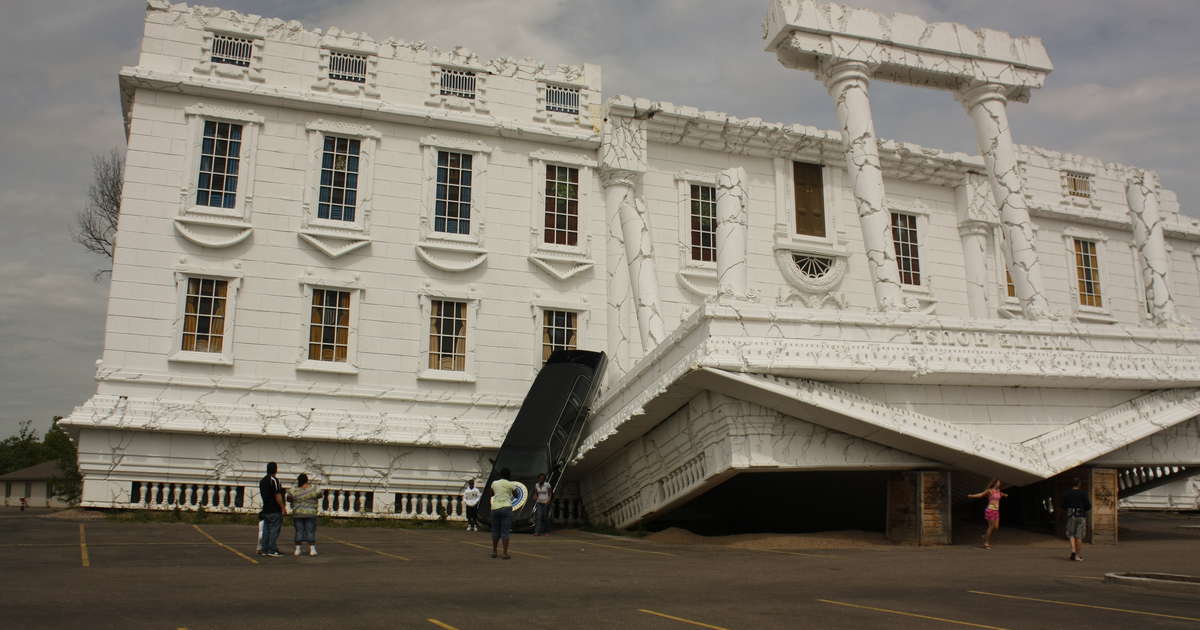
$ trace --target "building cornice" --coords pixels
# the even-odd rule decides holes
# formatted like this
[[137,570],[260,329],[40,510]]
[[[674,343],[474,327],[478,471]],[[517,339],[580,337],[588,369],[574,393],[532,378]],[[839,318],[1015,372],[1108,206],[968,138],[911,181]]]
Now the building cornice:
[[387,102],[374,102],[365,108],[361,100],[257,84],[248,89],[240,84],[208,79],[189,74],[168,73],[137,67],[125,67],[119,74],[127,130],[134,90],[141,89],[232,100],[247,103],[284,107],[318,113],[415,126],[469,132],[473,134],[534,140],[551,144],[594,150],[600,143],[599,133],[518,122],[486,115]]

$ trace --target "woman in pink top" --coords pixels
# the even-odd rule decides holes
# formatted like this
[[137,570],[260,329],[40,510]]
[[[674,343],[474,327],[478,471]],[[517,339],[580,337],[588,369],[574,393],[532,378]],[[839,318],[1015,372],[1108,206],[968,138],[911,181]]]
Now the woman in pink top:
[[987,530],[983,537],[985,549],[991,549],[990,540],[993,532],[999,527],[1000,517],[999,509],[1001,498],[1009,496],[1000,490],[1001,483],[999,479],[993,479],[985,490],[978,493],[968,495],[969,498],[978,498],[986,496],[988,500],[987,508],[985,510],[984,516],[987,523]]

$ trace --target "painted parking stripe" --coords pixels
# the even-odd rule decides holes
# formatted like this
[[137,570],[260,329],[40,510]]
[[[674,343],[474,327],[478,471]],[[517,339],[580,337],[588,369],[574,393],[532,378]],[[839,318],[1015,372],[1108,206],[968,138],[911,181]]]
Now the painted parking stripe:
[[409,562],[410,558],[403,556],[373,549],[337,538],[324,533],[323,537],[328,539],[336,543],[384,556]]
[[575,538],[563,538],[559,540],[605,548],[638,553],[664,556],[675,557],[675,554],[665,552],[634,549],[626,546],[610,545],[583,540]]
[[[526,552],[514,550],[510,550],[511,554],[523,555],[548,560],[551,559],[547,556]],[[491,549],[490,545],[465,541],[459,541],[465,544],[486,549]]]
[[444,630],[459,630],[459,629],[446,623],[433,618],[428,618],[427,621],[432,624]]
[[80,522],[79,527],[81,562],[82,568],[86,568],[90,566],[90,562],[86,538],[85,525]]
[[253,564],[258,564],[258,561],[227,545],[219,541],[210,534],[197,525],[193,524],[194,529],[199,532],[215,544],[231,552],[245,560]]
[[927,615],[850,603],[824,599],[816,599],[820,602],[835,605],[866,610],[883,613],[935,621],[951,624],[990,630],[1007,630],[999,627],[958,620],[944,618]]
[[1189,621],[1200,622],[1200,618],[1126,609],[1073,602],[1069,602],[1029,597],[970,590],[969,593],[988,596],[1019,600],[1031,601],[1065,606],[1086,608],[1131,614]]
[[709,624],[694,620],[645,609],[638,609],[639,612],[664,618],[683,623],[715,630],[729,630],[729,629],[719,626]]

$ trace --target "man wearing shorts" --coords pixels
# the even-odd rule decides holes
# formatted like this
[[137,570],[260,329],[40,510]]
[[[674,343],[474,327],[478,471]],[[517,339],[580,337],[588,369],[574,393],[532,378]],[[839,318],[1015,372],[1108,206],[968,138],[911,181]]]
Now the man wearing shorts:
[[503,555],[499,556],[504,559],[510,559],[509,546],[513,516],[512,505],[513,495],[516,484],[508,479],[511,475],[510,470],[506,468],[501,470],[499,478],[492,483],[491,512],[492,551],[491,558],[497,558],[497,544],[502,541]]
[[1071,489],[1064,494],[1063,505],[1067,515],[1066,535],[1071,545],[1071,552],[1070,559],[1074,561],[1083,561],[1080,549],[1082,538],[1086,535],[1087,523],[1087,515],[1091,508],[1090,501],[1087,494],[1082,488],[1082,482],[1081,478],[1075,478]]

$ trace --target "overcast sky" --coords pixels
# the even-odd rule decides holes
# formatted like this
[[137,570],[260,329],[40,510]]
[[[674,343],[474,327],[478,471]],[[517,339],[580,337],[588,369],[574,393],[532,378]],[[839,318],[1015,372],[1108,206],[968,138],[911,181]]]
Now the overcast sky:
[[[107,262],[73,243],[70,232],[91,177],[91,156],[124,143],[116,80],[119,67],[136,63],[145,3],[134,0],[16,0],[4,3],[0,32],[0,209],[7,219],[0,235],[0,336],[9,350],[0,364],[0,436],[8,435],[27,417],[43,432],[53,415],[65,415],[94,392],[94,363],[101,353],[107,284],[92,277]],[[603,65],[605,96],[628,94],[776,121],[836,128],[831,100],[810,74],[784,70],[762,47],[760,26],[768,0],[459,0],[455,2],[400,0],[223,0],[221,7],[301,21],[310,27],[364,30],[378,39],[424,40],[441,49],[462,44],[485,56],[534,56],[551,63],[593,62]],[[1159,170],[1164,186],[1178,192],[1186,214],[1200,217],[1200,70],[1200,3],[1195,0],[851,0],[850,4],[1042,37],[1056,69],[1032,103],[1009,108],[1017,141]],[[975,154],[973,131],[962,108],[947,94],[873,83],[873,111],[880,136]]]

